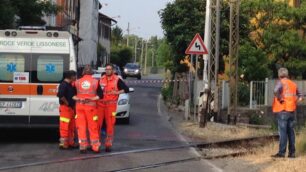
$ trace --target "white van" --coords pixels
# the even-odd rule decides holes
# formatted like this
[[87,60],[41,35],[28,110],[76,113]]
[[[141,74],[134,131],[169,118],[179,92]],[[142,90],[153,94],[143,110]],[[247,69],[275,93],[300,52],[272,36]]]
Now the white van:
[[57,31],[23,30],[0,30],[0,127],[50,127],[58,125],[58,118],[59,114],[58,110],[59,104],[56,96],[59,83],[63,80],[63,72],[69,70],[76,70],[76,59],[74,50],[74,46],[71,34],[67,32]]

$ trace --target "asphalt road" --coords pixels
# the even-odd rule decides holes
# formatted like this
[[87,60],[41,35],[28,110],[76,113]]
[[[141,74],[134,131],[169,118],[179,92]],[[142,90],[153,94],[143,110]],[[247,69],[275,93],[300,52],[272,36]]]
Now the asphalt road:
[[[97,154],[89,153],[85,155],[80,155],[78,150],[60,151],[58,148],[58,131],[53,129],[2,129],[0,133],[0,171],[29,172],[38,172],[42,171],[47,172],[71,172],[81,172],[85,171],[89,172],[102,171],[177,171],[185,172],[188,171],[192,172],[203,171],[221,171],[206,161],[200,159],[198,154],[192,149],[187,147],[173,148],[174,147],[186,144],[182,138],[176,133],[163,114],[163,109],[160,105],[159,97],[161,84],[156,83],[152,84],[132,83],[129,86],[134,88],[135,92],[131,94],[131,120],[129,125],[120,124],[116,125],[116,134],[112,153],[101,152],[101,154]],[[143,79],[159,79],[159,76],[151,76]]]

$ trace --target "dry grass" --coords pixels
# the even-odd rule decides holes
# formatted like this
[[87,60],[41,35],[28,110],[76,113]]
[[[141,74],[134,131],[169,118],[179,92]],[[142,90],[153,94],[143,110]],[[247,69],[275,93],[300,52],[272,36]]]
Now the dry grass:
[[278,142],[274,142],[264,147],[255,149],[255,153],[249,154],[248,155],[234,158],[230,158],[213,160],[212,162],[223,169],[224,171],[229,172],[306,172],[306,158],[305,154],[306,154],[304,147],[299,145],[304,145],[305,147],[306,139],[305,135],[306,133],[304,130],[305,133],[301,133],[296,139],[297,153],[297,158],[293,159],[285,158],[276,159],[278,158],[271,158],[271,156],[278,152]]
[[[232,158],[220,159],[210,161],[227,172],[306,172],[306,128],[296,137],[297,158],[293,159],[285,158],[277,159],[270,157],[278,152],[278,142],[274,142],[264,147],[260,148],[256,148],[253,153],[244,156]],[[249,128],[241,126],[230,126],[221,124],[213,123],[208,123],[207,127],[203,129],[200,129],[197,124],[190,122],[186,122],[174,115],[172,117],[171,121],[180,132],[189,137],[193,141],[219,141],[223,140],[250,137],[261,136],[266,135],[273,134],[273,131],[266,129],[257,129]]]
[[197,124],[189,122],[181,122],[178,127],[181,131],[183,134],[195,139],[200,139],[203,141],[218,141],[222,140],[233,139],[251,137],[267,135],[272,134],[272,131],[268,129],[256,129],[250,128],[243,126],[231,126],[222,124],[214,123],[208,123],[207,127],[205,128],[199,128]]
[[300,152],[302,154],[306,154],[306,128],[304,128],[296,139],[296,146],[297,152]]
[[256,153],[250,154],[246,156],[237,158],[243,162],[247,162],[248,166],[252,166],[257,167],[258,171],[265,172],[306,172],[306,166],[305,162],[306,162],[305,150],[306,140],[305,136],[306,132],[301,134],[297,137],[296,141],[297,151],[297,158],[293,159],[285,158],[277,159],[269,157],[277,152],[278,150],[278,142],[275,142],[262,148],[256,149]]

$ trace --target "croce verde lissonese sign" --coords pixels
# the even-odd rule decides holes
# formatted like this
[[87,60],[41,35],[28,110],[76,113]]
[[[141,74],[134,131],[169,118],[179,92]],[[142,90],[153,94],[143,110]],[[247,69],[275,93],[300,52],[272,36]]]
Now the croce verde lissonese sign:
[[42,40],[8,40],[0,40],[0,46],[7,47],[67,47],[67,42],[65,41],[49,40],[45,40],[46,39]]

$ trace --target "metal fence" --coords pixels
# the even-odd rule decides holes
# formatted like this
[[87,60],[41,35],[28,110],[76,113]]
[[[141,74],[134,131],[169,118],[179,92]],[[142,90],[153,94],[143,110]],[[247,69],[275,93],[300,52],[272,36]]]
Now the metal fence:
[[268,84],[268,79],[264,80],[266,81],[251,81],[250,84],[250,98],[249,105],[250,109],[254,109],[259,108],[263,106],[267,106],[268,104]]
[[[256,109],[260,108],[264,106],[271,106],[273,102],[274,94],[274,89],[275,85],[278,80],[273,80],[267,79],[264,81],[251,81],[249,84],[249,100],[248,104],[250,109]],[[222,89],[221,108],[225,110],[228,106],[229,100],[229,86],[227,81],[222,81]],[[300,80],[298,81],[294,80],[294,81],[297,85],[301,93],[302,92],[305,96],[306,92],[306,81],[304,80]],[[302,104],[306,104],[306,101],[303,103]]]

